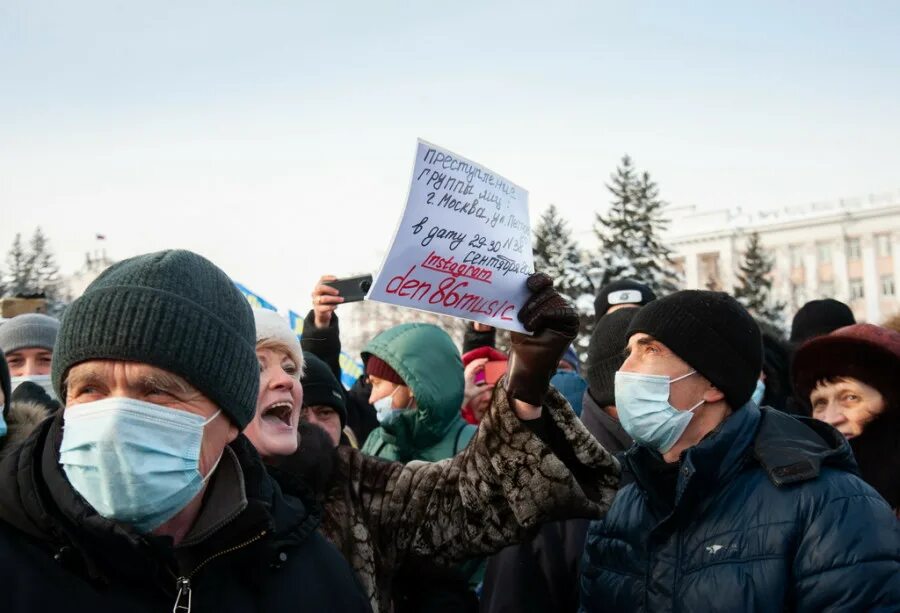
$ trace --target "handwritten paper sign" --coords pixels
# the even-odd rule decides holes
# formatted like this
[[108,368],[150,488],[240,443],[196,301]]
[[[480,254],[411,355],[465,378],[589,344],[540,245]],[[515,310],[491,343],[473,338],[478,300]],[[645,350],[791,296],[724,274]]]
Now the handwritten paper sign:
[[483,166],[419,139],[407,204],[387,256],[367,298],[396,305],[463,318],[514,331],[524,331],[516,315],[528,295],[524,281],[534,271],[526,190]]

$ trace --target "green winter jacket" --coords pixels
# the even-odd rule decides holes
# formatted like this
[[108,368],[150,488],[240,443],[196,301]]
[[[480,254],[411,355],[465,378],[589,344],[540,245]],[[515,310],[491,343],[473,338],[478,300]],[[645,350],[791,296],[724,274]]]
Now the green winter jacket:
[[451,457],[466,447],[476,432],[476,426],[466,423],[460,416],[464,388],[463,367],[459,351],[447,333],[434,325],[421,323],[408,323],[391,328],[376,336],[366,347],[362,355],[364,362],[371,355],[375,355],[392,367],[414,393],[417,404],[417,409],[397,411],[369,435],[362,449],[363,453],[395,461],[408,462],[413,460],[436,461]]

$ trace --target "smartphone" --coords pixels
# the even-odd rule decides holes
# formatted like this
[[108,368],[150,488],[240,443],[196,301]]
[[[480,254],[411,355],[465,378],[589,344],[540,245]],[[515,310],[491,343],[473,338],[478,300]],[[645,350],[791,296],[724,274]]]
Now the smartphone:
[[506,372],[508,363],[507,361],[491,361],[486,363],[483,371],[484,373],[485,382],[490,385],[495,385]]
[[338,290],[340,297],[344,298],[344,303],[362,301],[371,287],[373,278],[371,274],[347,278],[327,282],[323,283]]

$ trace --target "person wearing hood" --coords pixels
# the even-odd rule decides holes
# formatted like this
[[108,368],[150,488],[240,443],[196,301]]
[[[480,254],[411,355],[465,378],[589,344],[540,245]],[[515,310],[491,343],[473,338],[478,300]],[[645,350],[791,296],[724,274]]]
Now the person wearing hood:
[[12,387],[13,393],[23,383],[30,382],[40,386],[52,399],[56,396],[50,379],[53,351],[60,325],[58,319],[39,313],[19,314],[0,325],[0,349],[5,355],[12,378]]
[[[407,584],[410,568],[422,582],[446,580],[440,573],[465,560],[487,555],[532,533],[540,524],[564,517],[600,517],[612,500],[618,480],[618,464],[587,432],[559,394],[549,388],[549,379],[577,327],[577,315],[552,288],[549,278],[539,275],[528,280],[533,296],[519,314],[534,336],[514,335],[511,366],[497,388],[472,441],[454,457],[438,462],[386,462],[338,442],[313,420],[301,418],[301,406],[312,402],[300,388],[314,372],[309,363],[301,381],[287,348],[263,367],[255,421],[277,409],[276,419],[286,425],[299,423],[299,435],[282,435],[282,428],[248,428],[250,438],[285,492],[312,490],[322,510],[321,531],[351,563],[376,613],[411,608]],[[292,336],[286,321],[279,322],[280,331],[263,338],[258,330],[257,348],[274,340],[288,347]],[[318,383],[323,399],[340,387],[336,378]]]
[[168,610],[179,612],[295,611],[299,606],[310,610],[369,611],[369,605],[348,563],[316,530],[320,517],[299,498],[285,495],[266,471],[257,452],[241,432],[254,416],[260,369],[254,350],[254,320],[247,301],[221,269],[195,253],[173,249],[120,261],[103,272],[67,310],[54,350],[52,380],[65,408],[43,423],[0,464],[0,572],[8,584],[0,593],[0,609],[5,613],[40,611],[145,612]]
[[636,442],[622,457],[635,480],[620,490],[606,517],[590,526],[582,565],[581,606],[584,611],[749,611],[900,610],[900,526],[886,502],[860,478],[849,446],[839,432],[826,423],[762,408],[752,398],[763,366],[760,330],[749,314],[732,296],[718,292],[690,290],[678,292],[644,306],[630,323],[627,356],[615,378],[615,402],[622,425]]
[[477,427],[464,421],[460,414],[464,393],[463,365],[459,352],[448,334],[433,324],[405,323],[386,330],[371,340],[362,353],[367,375],[372,387],[369,401],[376,409],[380,426],[370,434],[362,449],[363,453],[390,460],[408,462],[413,460],[436,461],[454,456],[466,446],[475,434]]
[[900,379],[900,333],[876,325],[863,323],[840,328],[832,333],[812,339],[800,347],[795,356],[793,368],[794,385],[797,395],[808,400],[813,418],[826,422],[837,429],[849,442],[859,467],[862,478],[882,495],[900,518]]

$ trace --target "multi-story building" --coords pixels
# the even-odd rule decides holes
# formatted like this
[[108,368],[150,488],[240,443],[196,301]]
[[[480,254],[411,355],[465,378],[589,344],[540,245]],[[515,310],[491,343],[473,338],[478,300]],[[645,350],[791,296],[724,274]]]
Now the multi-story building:
[[89,285],[105,270],[115,262],[107,256],[105,249],[97,251],[93,254],[89,252],[85,254],[85,261],[82,267],[77,271],[71,275],[63,279],[63,285],[64,291],[67,301],[71,301],[81,296]]
[[773,291],[775,298],[786,302],[791,313],[809,300],[824,297],[833,297],[850,305],[859,321],[879,323],[900,310],[900,190],[889,193],[750,213],[737,209],[699,212],[689,207],[670,209],[672,221],[666,240],[689,288],[711,288],[732,291],[738,283],[737,273],[748,235],[755,231],[759,233],[762,245],[773,259]]

